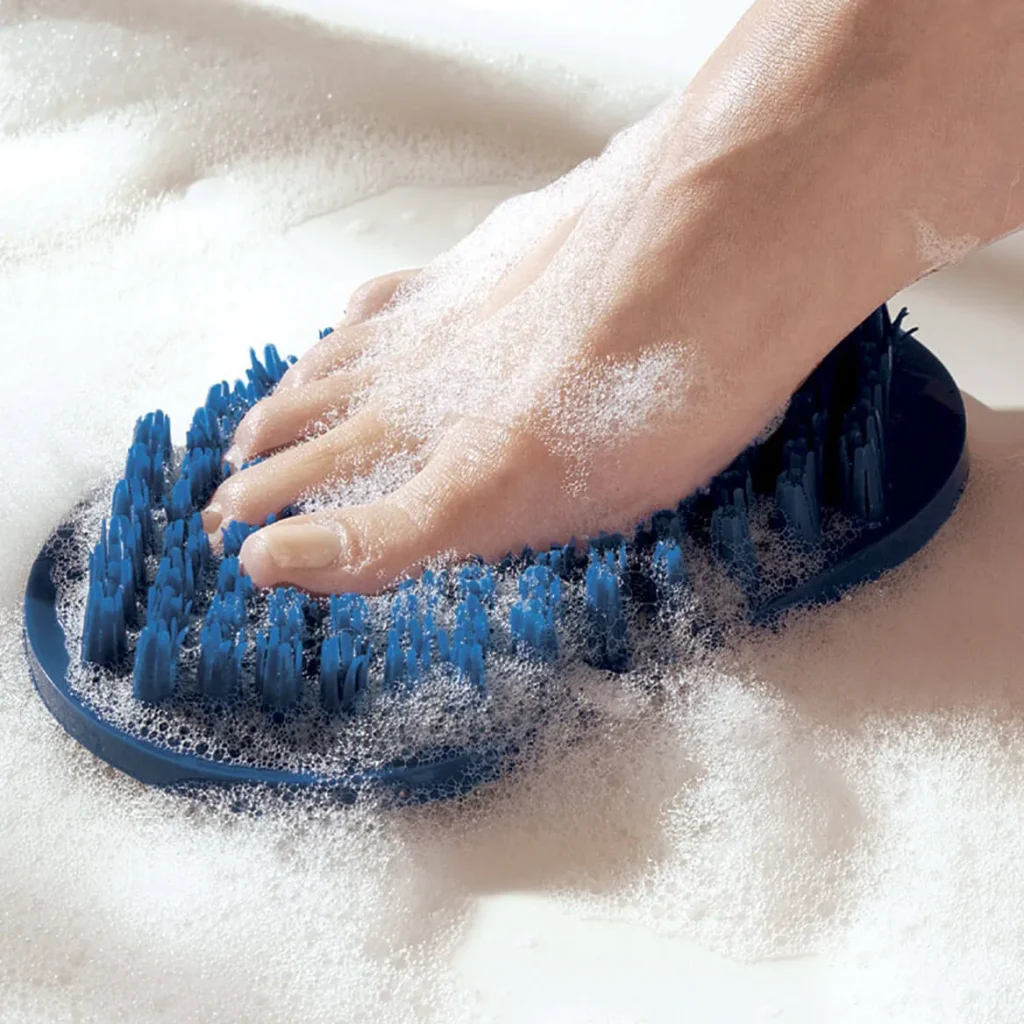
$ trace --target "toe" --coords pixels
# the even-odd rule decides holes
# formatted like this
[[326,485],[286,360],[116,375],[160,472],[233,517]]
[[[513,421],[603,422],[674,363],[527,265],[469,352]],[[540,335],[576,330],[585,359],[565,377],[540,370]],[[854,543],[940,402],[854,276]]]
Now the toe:
[[234,466],[295,442],[333,426],[348,413],[354,397],[362,393],[371,380],[367,372],[336,374],[310,383],[302,388],[291,388],[276,392],[254,406],[244,418],[236,430],[228,460]]
[[355,478],[403,445],[409,448],[410,442],[395,435],[372,409],[364,408],[348,420],[318,437],[280,452],[231,476],[221,484],[204,513],[204,524],[209,532],[233,520],[257,524],[313,491]]
[[357,324],[353,326],[339,328],[327,335],[309,349],[285,374],[278,386],[278,392],[302,386],[331,374],[354,362],[366,349],[373,337],[373,329],[368,325]]
[[371,279],[359,287],[351,296],[346,313],[345,323],[349,325],[357,324],[369,319],[384,310],[390,303],[401,286],[419,273],[419,269],[408,269],[390,273]]
[[457,429],[447,438],[421,472],[403,486],[375,503],[289,519],[265,528],[247,538],[241,553],[242,563],[257,586],[293,585],[316,593],[377,592],[405,575],[417,573],[429,560],[438,556],[465,557],[477,554],[493,559],[534,537],[554,540],[560,524],[538,497],[551,488],[541,459],[532,461],[532,472],[520,472],[519,455],[530,455],[516,438],[508,439],[501,431],[469,432]]
[[391,497],[373,504],[294,517],[271,525],[249,536],[244,542],[240,556],[243,567],[257,586],[293,585],[314,593],[355,592],[371,593],[385,586],[415,564],[432,546],[431,539],[417,522]]

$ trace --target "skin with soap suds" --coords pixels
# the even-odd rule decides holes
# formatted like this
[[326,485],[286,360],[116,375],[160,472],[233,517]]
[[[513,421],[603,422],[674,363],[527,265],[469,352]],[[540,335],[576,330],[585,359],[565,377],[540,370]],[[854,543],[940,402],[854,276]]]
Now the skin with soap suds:
[[235,461],[271,456],[223,483],[205,514],[211,532],[231,518],[257,522],[287,503],[358,475],[394,452],[407,452],[415,471],[401,485],[371,504],[325,509],[265,528],[245,541],[241,560],[257,585],[293,584],[315,591],[375,591],[441,554],[497,556],[627,525],[698,488],[766,426],[817,361],[874,307],[924,274],[1018,228],[1024,221],[1024,190],[1017,189],[1024,153],[1018,113],[1024,106],[1024,8],[1015,0],[854,0],[768,0],[756,3],[687,89],[562,183],[524,198],[420,275],[400,274],[372,282],[354,297],[347,320],[289,371],[277,393],[248,414],[236,436]]

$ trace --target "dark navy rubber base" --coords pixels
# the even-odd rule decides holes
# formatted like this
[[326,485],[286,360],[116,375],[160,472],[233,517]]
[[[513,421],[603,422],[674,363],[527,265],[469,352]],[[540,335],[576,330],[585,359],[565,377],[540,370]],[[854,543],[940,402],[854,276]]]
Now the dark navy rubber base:
[[[48,543],[32,567],[25,600],[25,645],[34,682],[44,703],[69,734],[103,761],[147,784],[174,786],[193,784],[241,784],[326,789],[341,803],[350,803],[368,791],[398,803],[419,802],[460,794],[504,772],[518,756],[517,740],[511,736],[505,750],[436,750],[344,778],[244,767],[184,753],[127,734],[102,719],[75,694],[69,682],[69,653],[57,613],[52,546]],[[907,559],[926,544],[952,512],[967,478],[966,419],[962,398],[952,378],[937,358],[912,337],[902,336],[893,373],[893,404],[887,448],[886,521],[867,530],[821,573],[750,612],[754,621],[770,621],[794,606],[834,600],[850,587],[872,579]]]
[[34,563],[29,577],[25,602],[25,645],[32,677],[43,703],[69,734],[97,757],[144,783],[166,787],[197,783],[236,784],[325,789],[340,803],[352,803],[364,793],[401,803],[422,802],[443,795],[456,795],[467,788],[471,779],[474,786],[497,776],[510,752],[451,752],[421,765],[412,760],[342,778],[238,766],[177,752],[138,737],[131,736],[100,717],[73,692],[68,679],[69,655],[56,607],[56,590],[53,580],[54,559],[45,547]]
[[887,515],[884,524],[865,531],[858,541],[843,551],[841,559],[813,578],[753,611],[753,621],[767,621],[796,606],[837,600],[848,588],[872,580],[908,559],[928,542],[953,512],[969,473],[969,455],[966,443],[966,413],[961,393],[945,366],[923,345],[908,335],[900,341],[894,371],[886,495]]

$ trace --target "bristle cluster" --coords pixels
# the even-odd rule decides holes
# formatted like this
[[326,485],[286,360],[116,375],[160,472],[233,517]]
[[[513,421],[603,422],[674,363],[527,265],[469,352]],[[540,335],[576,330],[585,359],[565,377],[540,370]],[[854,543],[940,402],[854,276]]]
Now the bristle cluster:
[[527,654],[545,661],[552,661],[557,657],[559,648],[556,627],[562,616],[562,580],[549,565],[538,562],[524,570],[518,581],[518,599],[511,609],[509,622],[511,635],[517,641],[521,653]]
[[759,569],[750,529],[750,515],[754,498],[753,484],[746,456],[741,456],[734,467],[719,476],[709,489],[713,496],[714,506],[710,522],[710,531],[712,550],[725,566],[730,575],[739,582],[748,593],[755,590],[759,576]]
[[303,687],[303,649],[307,637],[306,598],[292,588],[277,588],[270,595],[267,608],[267,628],[258,631],[256,639],[256,658],[254,676],[256,689],[266,707],[284,710],[295,706],[301,698]]
[[839,512],[861,528],[872,528],[884,522],[887,508],[886,448],[893,363],[893,341],[904,333],[900,327],[905,311],[893,324],[883,306],[863,323],[821,363],[792,399],[781,426],[771,438],[744,453],[709,485],[705,499],[696,503],[707,518],[711,549],[755,604],[765,583],[751,520],[752,509],[760,498],[772,500],[771,526],[797,551],[811,552],[820,549],[828,517]]
[[427,571],[419,582],[407,581],[400,586],[391,607],[390,626],[385,636],[383,687],[390,691],[413,686],[427,675],[432,669],[461,678],[481,692],[485,689],[484,663],[491,632],[487,609],[493,604],[495,581],[489,567],[473,563],[459,569],[455,583],[456,598],[454,628],[450,631],[438,625],[438,610],[442,593],[448,583],[447,575]]
[[[187,443],[174,483],[169,487],[173,460],[169,419],[159,410],[137,421],[123,476],[114,487],[110,522],[103,521],[100,540],[90,560],[90,583],[83,636],[83,660],[110,668],[128,655],[128,630],[142,627],[135,646],[133,672],[135,697],[155,702],[169,696],[176,688],[178,660],[195,601],[210,559],[209,543],[198,512],[223,477],[222,452],[246,409],[267,394],[288,368],[272,346],[267,347],[262,364],[253,351],[246,382],[238,381],[232,390],[225,382],[211,389],[206,404],[197,410],[187,434]],[[230,593],[239,588],[236,558],[234,567],[222,562],[217,592]],[[208,622],[203,639],[224,646],[226,623]],[[222,659],[208,655],[204,663],[208,679],[222,667]],[[147,589],[146,558],[159,555],[157,568]],[[143,622],[139,606],[145,593],[147,611]],[[166,524],[159,539],[156,521],[160,516]],[[241,658],[233,646],[229,658]]]
[[369,636],[370,618],[369,604],[359,595],[334,595],[330,598],[327,634],[321,646],[320,689],[322,703],[327,712],[341,711],[350,713],[356,710],[361,697],[367,692],[372,646]]
[[621,539],[616,547],[608,550],[592,547],[590,561],[585,578],[585,597],[588,625],[586,658],[593,665],[613,671],[624,671],[629,665],[629,655],[625,604],[628,591],[627,556],[625,541]]
[[127,654],[127,628],[137,626],[139,600],[146,587],[145,560],[155,544],[154,508],[163,495],[165,466],[172,456],[169,421],[161,411],[148,415],[137,422],[127,457],[124,475],[114,487],[109,526],[105,520],[101,527],[101,537],[90,558],[90,580],[83,634],[83,660],[102,665],[116,664]]

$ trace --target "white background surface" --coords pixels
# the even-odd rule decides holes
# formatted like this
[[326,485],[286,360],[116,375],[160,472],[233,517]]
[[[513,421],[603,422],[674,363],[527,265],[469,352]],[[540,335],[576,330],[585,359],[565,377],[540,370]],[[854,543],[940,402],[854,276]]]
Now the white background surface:
[[[12,637],[27,563],[53,524],[121,450],[137,412],[162,403],[181,425],[211,379],[234,371],[248,343],[306,338],[337,317],[349,288],[381,270],[423,262],[467,232],[499,198],[592,152],[611,129],[696,69],[746,4],[651,1],[579,5],[537,0],[430,3],[297,0],[287,6],[312,20],[239,19],[228,5],[110,3],[24,5],[68,29],[65,41],[31,26],[0,30],[0,106],[10,132],[0,139],[0,341],[9,371],[0,387],[8,449],[0,455],[0,495],[8,540],[0,552],[0,594]],[[612,903],[606,919],[554,894],[537,863],[553,856],[530,830],[507,832],[523,863],[476,889],[450,963],[474,1021],[1015,1021],[1021,1018],[1019,828],[1024,827],[1018,668],[1024,462],[1024,346],[1024,244],[1011,239],[899,297],[965,388],[997,412],[971,405],[979,482],[955,528],[884,614],[863,599],[859,618],[824,617],[804,655],[760,666],[787,706],[829,727],[842,716],[821,694],[848,693],[857,732],[872,715],[896,731],[895,747],[865,748],[864,777],[944,715],[960,723],[957,743],[935,742],[907,764],[907,793],[885,780],[863,811],[879,818],[877,872],[860,879],[851,926],[784,958],[745,962],[687,934],[663,935]],[[171,807],[114,787],[34,707],[15,644],[2,653],[0,708],[11,742],[0,745],[0,1021],[400,1019],[380,1001],[362,1010],[320,960],[331,945],[329,900],[354,909],[312,869],[285,869],[257,833],[234,846],[216,831],[195,836]],[[306,65],[328,122],[336,105],[369,113],[373,126],[361,135],[341,116],[338,166],[316,150]],[[352,25],[494,66],[484,77],[347,35]],[[113,61],[104,23],[121,26],[121,44],[167,34],[132,74]],[[213,37],[225,60],[202,64],[211,89],[198,92],[180,52]],[[436,152],[435,140],[467,120],[477,127],[469,158]],[[609,829],[598,813],[577,828],[578,851]],[[222,136],[234,142],[216,161],[194,155]],[[437,129],[420,148],[402,141],[423,121]],[[318,991],[298,1016],[294,977]],[[306,134],[286,152],[275,142],[301,121]],[[726,892],[733,848],[723,841],[719,876]],[[460,860],[438,842],[414,854]],[[340,952],[361,933],[338,923]],[[139,193],[163,198],[139,212]]]

